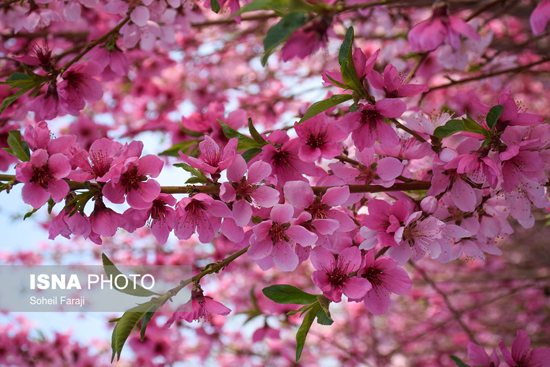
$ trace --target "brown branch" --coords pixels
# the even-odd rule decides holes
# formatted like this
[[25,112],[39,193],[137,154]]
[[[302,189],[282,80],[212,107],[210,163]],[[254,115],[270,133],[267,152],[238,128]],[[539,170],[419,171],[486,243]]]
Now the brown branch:
[[493,6],[501,2],[506,2],[506,0],[495,0],[491,2],[489,2],[480,7],[476,10],[471,13],[465,20],[467,22],[469,21],[478,15],[484,12],[489,9]]

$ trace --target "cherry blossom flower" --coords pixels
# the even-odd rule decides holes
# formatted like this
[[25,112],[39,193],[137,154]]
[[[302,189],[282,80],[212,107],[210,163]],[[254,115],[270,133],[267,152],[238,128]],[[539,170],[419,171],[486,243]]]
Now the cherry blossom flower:
[[283,61],[288,61],[295,57],[303,59],[320,49],[326,47],[328,39],[327,33],[330,31],[330,24],[325,17],[320,19],[316,19],[309,24],[299,29],[290,36],[282,50],[281,56]]
[[336,258],[327,250],[321,247],[315,247],[311,253],[311,260],[315,270],[312,275],[312,281],[322,290],[324,295],[332,301],[337,303],[341,301],[342,293],[350,298],[357,299],[362,298],[372,287],[368,280],[352,275],[361,267],[361,251],[356,247],[345,248]]
[[394,65],[389,64],[384,68],[383,76],[375,70],[371,70],[368,75],[368,79],[374,88],[385,92],[387,98],[394,98],[412,96],[428,91],[429,89],[426,85],[418,84],[410,84],[405,82],[405,77],[398,72]]
[[530,350],[530,339],[527,333],[523,330],[517,330],[517,335],[512,344],[512,348],[511,353],[505,345],[503,341],[499,342],[499,347],[506,362],[510,367],[528,367],[533,366],[542,367],[546,367],[550,366],[550,348],[543,349],[541,348]]
[[546,28],[547,24],[550,20],[550,0],[542,0],[533,11],[530,16],[530,22],[533,33],[536,35],[542,34]]
[[57,87],[57,92],[59,96],[62,109],[67,113],[78,116],[80,112],[85,106],[85,102],[94,102],[100,100],[103,94],[101,85],[93,76],[98,75],[101,71],[100,66],[94,62],[89,62],[85,64],[75,64],[68,68],[62,76],[62,81],[58,82]]
[[399,139],[394,129],[384,121],[384,118],[396,118],[401,116],[406,109],[406,105],[401,100],[388,98],[377,102],[374,106],[370,104],[359,104],[359,108],[357,111],[348,113],[339,121],[339,125],[345,133],[352,133],[352,138],[358,150],[362,150],[372,147],[377,139],[382,144],[390,146],[398,145]]
[[193,286],[191,300],[187,303],[178,307],[178,308],[170,318],[166,322],[165,327],[170,327],[174,322],[178,322],[184,320],[190,323],[195,320],[208,319],[213,315],[217,315],[226,316],[232,311],[221,303],[214,301],[212,297],[205,296],[200,286]]
[[331,159],[340,154],[342,150],[338,143],[343,141],[348,136],[334,124],[330,122],[325,114],[320,114],[307,120],[300,124],[296,123],[295,128],[297,134],[302,145],[300,146],[298,155],[301,160],[307,162],[313,162],[321,158],[327,159]]
[[62,154],[57,153],[50,156],[46,150],[42,149],[38,149],[32,153],[29,162],[22,162],[16,168],[16,179],[24,184],[22,191],[22,195],[23,201],[36,209],[44,205],[48,200],[51,197],[54,202],[60,202],[69,192],[69,186],[63,179],[69,175],[71,167],[68,158]]
[[366,227],[362,227],[360,233],[365,239],[360,248],[367,250],[372,248],[376,245],[375,238],[383,247],[392,246],[398,246],[398,243],[394,239],[396,231],[401,228],[402,224],[408,219],[410,214],[408,209],[402,200],[398,200],[391,205],[383,200],[373,199],[368,202],[369,214],[365,216],[362,223]]
[[155,236],[159,244],[163,244],[167,241],[169,234],[175,226],[176,222],[176,217],[175,210],[171,207],[176,204],[177,200],[171,195],[161,193],[152,203],[152,206],[148,209],[137,209],[131,208],[125,211],[123,215],[129,220],[122,227],[129,232],[134,232],[137,228],[141,228],[150,220],[151,233]]
[[185,162],[194,167],[202,170],[211,174],[216,174],[224,170],[228,167],[236,153],[238,141],[236,138],[230,139],[227,145],[222,150],[220,147],[213,139],[206,135],[204,139],[199,145],[199,157],[197,158],[191,157],[179,152],[180,156]]
[[[358,273],[359,276],[365,279],[370,283],[372,288],[368,291],[362,300],[367,310],[376,315],[380,315],[386,313],[390,304],[390,293],[395,293],[401,295],[405,294],[412,288],[412,283],[408,275],[405,270],[397,266],[397,262],[391,258],[383,257],[375,260],[375,255],[373,250],[367,252],[364,262]],[[352,301],[360,302],[362,299],[356,299]]]
[[220,198],[225,202],[233,202],[232,206],[233,216],[237,225],[243,227],[248,225],[252,214],[252,205],[259,207],[272,207],[279,202],[279,192],[273,188],[263,185],[259,185],[271,174],[271,166],[265,162],[259,161],[252,164],[248,170],[247,175],[247,163],[241,155],[236,155],[227,169],[227,177],[230,182],[224,182],[220,188]]
[[483,348],[472,342],[470,342],[467,347],[468,353],[469,358],[471,359],[475,366],[486,367],[498,367],[500,364],[500,360],[496,353],[496,351],[494,348],[490,357]]
[[[352,56],[355,68],[359,79],[361,80],[362,78],[370,73],[374,66],[380,53],[380,48],[372,55],[367,59],[365,55],[362,50],[358,48],[354,51]],[[340,71],[333,71],[331,72],[325,72],[323,75],[323,85],[328,86],[337,85],[331,80],[333,80],[341,84],[345,84]]]

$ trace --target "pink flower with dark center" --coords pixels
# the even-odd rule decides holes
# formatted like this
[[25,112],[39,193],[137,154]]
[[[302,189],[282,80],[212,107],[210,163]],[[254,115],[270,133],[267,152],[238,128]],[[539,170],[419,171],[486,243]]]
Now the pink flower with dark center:
[[105,206],[103,202],[102,198],[96,198],[94,209],[92,213],[89,218],[92,232],[102,236],[109,237],[114,236],[116,232],[119,227],[123,227],[126,221],[124,217],[120,214]]
[[438,47],[447,39],[450,45],[455,49],[459,49],[461,44],[460,34],[476,41],[480,40],[480,37],[474,29],[474,28],[462,20],[448,15],[446,5],[441,1],[441,5],[437,6],[433,11],[432,17],[415,25],[410,31],[408,35],[408,39],[411,47],[411,51],[415,52],[430,51],[434,50]]
[[75,155],[73,160],[81,170],[73,171],[69,177],[76,181],[82,182],[94,179],[100,182],[105,182],[110,179],[105,177],[110,170],[114,160],[122,152],[123,146],[119,143],[106,138],[102,138],[95,141],[91,146],[88,153],[86,150],[79,150]]
[[372,147],[377,139],[382,145],[394,146],[398,144],[399,139],[394,129],[384,121],[384,118],[396,118],[401,116],[406,109],[405,103],[400,100],[391,98],[377,101],[374,106],[370,104],[359,104],[359,108],[357,111],[348,113],[339,121],[339,125],[345,133],[352,133],[352,138],[358,150],[362,150]]
[[14,59],[27,65],[37,66],[41,67],[44,71],[48,73],[54,70],[54,67],[52,61],[52,49],[45,45],[35,44],[29,47],[28,55],[18,56],[14,57]]
[[[365,307],[368,311],[376,315],[380,315],[386,313],[390,304],[390,293],[395,293],[401,295],[406,294],[412,287],[412,283],[406,271],[398,266],[395,260],[385,257],[375,259],[375,255],[373,250],[367,252],[362,268],[357,275],[367,280],[371,284],[371,288],[366,294],[363,299]],[[352,301],[361,302],[360,298]]]
[[213,298],[208,296],[204,296],[202,289],[199,285],[194,285],[192,291],[191,300],[187,303],[178,307],[178,308],[165,324],[165,327],[170,327],[174,322],[178,322],[184,320],[191,323],[195,320],[207,319],[211,318],[211,314],[225,316],[229,314],[231,310],[220,303],[213,300]]
[[361,251],[356,247],[350,247],[345,249],[335,258],[329,251],[322,247],[315,247],[311,253],[311,262],[316,270],[312,275],[312,281],[322,290],[324,295],[332,301],[337,303],[341,301],[342,293],[351,298],[356,299],[363,298],[372,287],[368,280],[352,275],[361,267]]
[[55,80],[48,84],[45,94],[40,95],[33,99],[28,102],[26,106],[29,111],[34,111],[36,120],[49,120],[53,119],[58,116],[59,112],[63,115],[66,113],[63,108],[60,104],[60,99],[58,93],[57,84]]
[[463,154],[455,158],[445,165],[445,169],[456,169],[457,174],[462,174],[467,173],[470,178],[475,182],[483,185],[488,184],[494,189],[497,186],[499,177],[501,176],[500,169],[493,159],[486,155],[484,156],[477,152],[472,152],[474,153]]
[[393,185],[396,178],[402,173],[404,164],[396,158],[390,157],[379,159],[375,157],[373,148],[367,148],[362,151],[357,152],[355,157],[359,164],[351,166],[340,162],[329,164],[329,168],[333,171],[334,175],[340,178],[347,184],[377,184],[385,187],[389,187]]
[[499,347],[507,364],[511,367],[550,367],[550,348],[543,349],[541,348],[530,350],[530,339],[527,333],[522,330],[517,330],[517,335],[512,344],[511,354],[502,341],[499,343]]
[[383,200],[373,199],[368,202],[368,208],[369,214],[364,217],[363,222],[364,227],[361,228],[360,233],[365,239],[365,242],[361,244],[361,248],[370,249],[377,243],[372,243],[375,237],[382,247],[393,246],[398,246],[398,243],[394,239],[396,231],[400,228],[408,218],[410,214],[408,209],[402,199],[398,200],[391,205]]
[[176,222],[176,216],[175,211],[171,206],[176,205],[176,200],[172,195],[166,194],[161,194],[152,202],[152,206],[147,210],[130,208],[124,212],[124,217],[128,219],[123,228],[129,232],[133,232],[138,228],[142,228],[148,221],[151,228],[151,231],[157,240],[159,244],[163,244],[167,241],[169,234],[175,226]]
[[293,207],[288,204],[280,204],[274,206],[270,215],[270,219],[258,224],[252,228],[254,233],[250,238],[250,247],[247,253],[253,260],[267,260],[272,267],[274,263],[281,271],[293,271],[299,265],[299,258],[295,251],[296,244],[303,246],[313,246],[317,240],[317,236],[301,226],[292,224],[291,221],[294,211]]
[[118,168],[116,173],[114,173],[111,179],[103,188],[102,192],[105,197],[114,203],[124,203],[124,195],[128,203],[132,208],[139,209],[147,209],[151,207],[152,201],[156,199],[160,193],[160,184],[156,181],[148,178],[149,175],[154,178],[158,176],[162,169],[164,162],[154,155],[147,155],[141,158],[133,157],[127,158]]
[[262,161],[269,163],[272,168],[272,175],[276,176],[277,180],[277,184],[280,188],[288,181],[306,180],[303,175],[317,176],[319,172],[313,162],[303,162],[299,157],[299,152],[301,144],[299,139],[289,140],[288,135],[281,130],[277,130],[267,138],[272,144],[265,145],[262,149],[262,153],[257,157]]
[[496,353],[494,348],[492,352],[491,357],[489,357],[484,348],[483,348],[472,342],[469,342],[467,347],[468,351],[468,355],[470,359],[471,359],[475,366],[486,367],[498,367],[500,364],[500,360]]
[[530,23],[534,34],[538,35],[543,33],[547,25],[550,20],[550,0],[542,0],[534,10],[531,14],[530,19]]
[[200,193],[192,197],[184,198],[177,203],[176,209],[177,222],[173,233],[180,239],[185,240],[189,239],[195,231],[199,234],[199,240],[203,243],[207,243],[211,241],[219,230],[221,226],[221,218],[232,218],[233,214],[223,202],[215,200],[208,195]]
[[350,194],[348,186],[330,188],[322,197],[316,196],[308,183],[301,181],[288,181],[285,185],[283,190],[285,197],[292,206],[297,209],[302,209],[310,214],[312,219],[312,227],[316,229],[319,233],[324,235],[331,234],[336,230],[343,232],[348,232],[357,228],[352,219],[342,211],[335,208],[334,207],[344,204],[348,199]]
[[436,259],[441,253],[441,247],[438,240],[442,238],[445,223],[431,216],[425,219],[421,218],[423,212],[415,212],[409,216],[404,226],[400,227],[395,233],[395,241],[399,246],[390,248],[388,254],[401,265],[405,263],[413,256],[413,260],[417,261],[424,257],[426,253],[429,253],[431,258]]
[[[544,120],[541,116],[535,114],[524,112],[522,105],[517,103],[510,97],[512,91],[508,90],[499,95],[496,103],[504,107],[503,111],[495,127],[502,131],[505,127],[509,125],[513,126],[517,125],[522,126],[530,126],[543,124]],[[486,105],[477,99],[473,99],[472,102],[474,106],[478,109],[481,114],[486,115],[490,110],[492,106]]]
[[394,98],[411,96],[428,91],[429,89],[426,85],[416,84],[408,84],[406,81],[406,76],[400,74],[394,66],[390,64],[385,67],[383,76],[375,70],[371,70],[367,77],[371,84],[375,89],[382,90],[386,93],[386,98]]
[[321,158],[327,159],[331,159],[340,154],[343,149],[337,144],[346,139],[347,135],[334,124],[329,122],[326,115],[323,113],[309,119],[300,124],[296,123],[295,128],[297,134],[302,144],[299,149],[299,158],[306,162],[313,162]]
[[102,98],[103,93],[101,84],[91,76],[98,75],[101,71],[100,66],[94,62],[89,62],[86,64],[76,64],[71,66],[62,76],[63,80],[57,84],[57,91],[60,99],[61,105],[66,112],[73,115],[78,116],[80,112],[85,106],[85,102],[95,102]]
[[230,182],[224,182],[220,188],[220,198],[225,202],[233,202],[232,210],[235,221],[238,226],[243,227],[248,226],[252,213],[252,206],[263,207],[271,207],[279,202],[279,192],[273,188],[260,184],[271,174],[271,166],[265,162],[259,161],[252,164],[248,170],[247,175],[247,163],[241,155],[236,155],[227,170],[227,177]]
[[62,154],[57,153],[50,156],[46,150],[42,149],[38,149],[31,154],[30,161],[20,163],[16,168],[16,179],[24,184],[22,191],[22,195],[23,201],[36,209],[44,205],[48,200],[51,197],[54,202],[60,202],[69,192],[69,186],[63,179],[69,175],[71,167],[68,158]]
[[185,162],[194,167],[202,170],[211,174],[218,174],[228,167],[236,153],[238,142],[237,138],[230,139],[227,145],[222,150],[218,144],[213,139],[206,135],[204,139],[199,145],[199,157],[196,158],[185,155],[181,152],[178,153]]

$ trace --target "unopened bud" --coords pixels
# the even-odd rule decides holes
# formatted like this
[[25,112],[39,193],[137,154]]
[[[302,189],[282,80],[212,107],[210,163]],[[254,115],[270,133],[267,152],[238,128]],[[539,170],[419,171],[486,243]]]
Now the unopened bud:
[[428,196],[421,200],[420,205],[424,213],[428,214],[432,214],[437,210],[438,206],[438,200],[433,196]]

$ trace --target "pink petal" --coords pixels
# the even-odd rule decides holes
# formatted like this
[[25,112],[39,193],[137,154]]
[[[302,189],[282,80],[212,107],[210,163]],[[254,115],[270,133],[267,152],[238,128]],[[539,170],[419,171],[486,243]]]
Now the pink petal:
[[63,180],[57,180],[53,181],[53,180],[49,182],[48,186],[48,190],[54,202],[58,203],[59,202],[65,198],[68,193],[70,189],[68,183]]
[[279,202],[279,191],[273,188],[266,186],[261,186],[255,190],[251,195],[251,196],[258,205],[262,207],[272,207]]
[[456,206],[461,210],[465,212],[470,212],[475,210],[477,199],[474,191],[472,187],[464,181],[460,179],[456,179],[451,190],[451,197]]
[[359,299],[364,297],[368,291],[370,291],[372,287],[371,283],[367,279],[359,277],[352,277],[347,280],[344,285],[343,290],[344,294],[348,297],[352,299]]
[[231,312],[231,310],[222,304],[209,298],[210,297],[204,297],[204,303],[203,308],[211,314],[226,316],[227,315]]
[[403,170],[403,166],[402,162],[395,158],[391,157],[387,157],[380,160],[377,165],[376,172],[380,178],[386,181],[392,180],[399,176]]
[[131,19],[137,26],[142,27],[146,25],[148,20],[150,16],[148,8],[147,8],[143,6],[137,6],[131,14]]
[[310,257],[311,262],[314,268],[318,270],[322,270],[333,271],[336,262],[334,257],[331,252],[324,248],[319,246],[314,248],[311,252]]
[[530,339],[527,333],[523,330],[517,330],[517,335],[512,344],[511,354],[515,361],[519,361],[523,359],[524,356],[529,354],[530,350]]
[[349,198],[350,193],[347,185],[342,187],[335,187],[328,189],[322,198],[322,202],[328,205],[332,206],[336,206],[344,204]]
[[313,204],[314,195],[313,191],[311,187],[308,183],[301,181],[290,181],[285,183],[283,191],[286,199],[293,207],[301,209],[305,208]]
[[243,229],[236,223],[234,219],[230,218],[225,218],[221,226],[221,230],[224,235],[231,241],[237,243],[241,242],[244,238],[245,235]]
[[402,101],[398,99],[387,98],[376,102],[375,107],[377,111],[385,117],[394,118],[400,117],[404,113],[406,109],[406,104]]
[[377,286],[368,291],[364,299],[365,308],[370,312],[375,315],[380,315],[386,313],[389,307],[390,301],[390,296],[388,291],[383,287]]
[[248,182],[253,183],[258,183],[262,181],[266,178],[271,174],[271,167],[268,163],[261,161],[257,161],[251,165],[248,171]]
[[309,231],[303,227],[298,225],[291,225],[285,232],[289,237],[297,243],[303,246],[310,246],[314,245],[318,238],[315,234]]
[[250,247],[247,252],[247,253],[253,260],[257,260],[262,259],[271,254],[273,249],[273,244],[270,238],[257,242],[255,236],[250,237]]
[[279,204],[274,206],[272,210],[271,209],[270,217],[273,221],[280,224],[287,223],[291,220],[294,210],[293,206],[288,204]]
[[292,250],[287,242],[278,242],[273,248],[272,255],[274,264],[282,271],[291,271],[295,270],[299,263],[298,255]]
[[50,197],[50,194],[44,189],[40,186],[33,183],[25,183],[22,189],[22,198],[25,203],[31,205],[34,209],[38,209],[46,203]]
[[238,226],[243,227],[248,226],[252,215],[252,209],[249,203],[243,200],[240,200],[233,203],[233,208],[232,210],[235,221]]
[[235,155],[232,161],[227,169],[227,180],[234,182],[240,182],[242,178],[243,178],[247,171],[247,163],[241,155]]
[[483,348],[472,342],[469,342],[467,348],[469,357],[476,366],[490,367],[491,362],[488,355],[487,354]]

